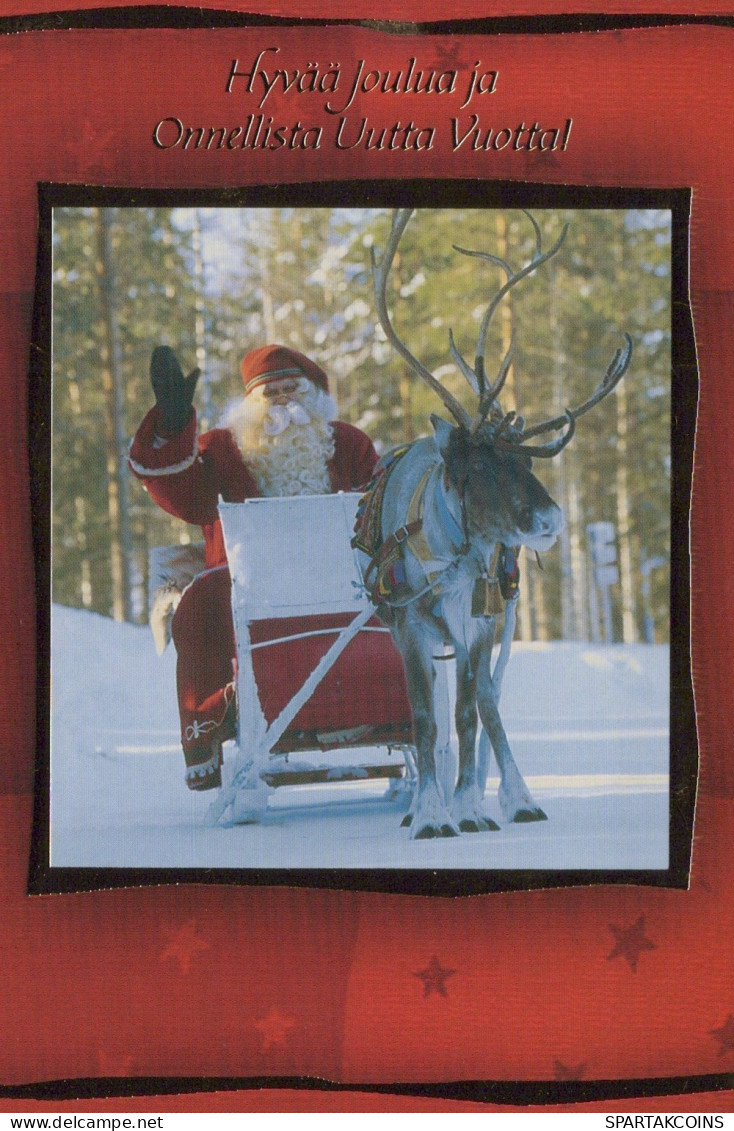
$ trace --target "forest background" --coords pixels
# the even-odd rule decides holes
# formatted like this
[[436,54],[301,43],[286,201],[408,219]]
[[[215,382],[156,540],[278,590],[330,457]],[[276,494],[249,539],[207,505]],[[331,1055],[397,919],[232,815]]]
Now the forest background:
[[[150,351],[162,342],[176,349],[186,373],[196,364],[203,370],[196,398],[200,430],[215,426],[231,398],[243,395],[238,363],[248,350],[273,341],[300,349],[326,369],[341,418],[364,428],[381,452],[430,432],[429,413],[444,411],[437,398],[396,355],[376,321],[369,249],[384,249],[391,220],[387,209],[66,207],[53,209],[52,600],[140,624],[147,619],[149,556],[155,546],[198,541],[199,531],[163,514],[127,470],[129,440],[153,401],[149,378]],[[669,638],[671,347],[671,213],[662,209],[542,209],[534,211],[547,249],[569,223],[569,232],[560,253],[512,291],[497,310],[487,342],[487,372],[494,375],[514,333],[516,346],[501,405],[535,423],[582,404],[596,386],[627,332],[635,343],[632,365],[616,392],[581,421],[571,444],[558,459],[537,461],[535,469],[564,511],[566,526],[557,546],[539,563],[524,554],[518,638],[663,642]],[[412,352],[469,408],[473,396],[449,353],[449,330],[472,365],[482,316],[504,278],[499,266],[459,253],[457,246],[499,256],[518,268],[530,259],[536,245],[532,223],[519,209],[419,209],[406,231],[391,276],[389,302],[397,330]]]

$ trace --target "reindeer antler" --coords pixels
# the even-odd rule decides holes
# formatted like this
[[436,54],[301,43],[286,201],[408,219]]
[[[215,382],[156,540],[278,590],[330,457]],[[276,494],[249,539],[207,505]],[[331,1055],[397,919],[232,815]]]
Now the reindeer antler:
[[485,371],[486,340],[493,317],[501,302],[513,287],[560,251],[570,225],[565,225],[558,239],[548,251],[542,252],[542,235],[538,223],[530,213],[523,209],[524,214],[529,218],[534,228],[536,239],[535,253],[527,265],[516,272],[502,257],[485,252],[470,250],[454,245],[454,249],[462,254],[481,259],[499,266],[507,274],[507,281],[497,292],[488,307],[483,318],[478,339],[474,370],[469,366],[456,348],[451,334],[450,347],[452,356],[471,385],[479,395],[479,406],[470,426],[470,431],[473,435],[485,419],[504,384],[511,365],[514,352],[514,330],[509,347],[501,364],[497,378],[492,385],[487,386]]
[[633,346],[632,340],[628,332],[622,332],[626,344],[617,350],[600,383],[592,395],[576,409],[567,409],[564,414],[537,424],[523,432],[521,442],[548,431],[560,429],[569,418],[575,421],[598,404],[616,388],[629,366],[632,354]]
[[[398,336],[391,322],[386,300],[386,284],[398,245],[414,209],[398,209],[393,212],[391,231],[387,246],[380,262],[372,250],[372,270],[379,320],[388,339],[413,370],[441,399],[458,424],[474,435],[486,419],[504,386],[514,355],[514,332],[494,382],[487,384],[485,359],[488,331],[499,305],[512,288],[558,253],[566,237],[570,225],[565,224],[559,237],[547,251],[543,252],[540,226],[530,212],[522,210],[532,224],[535,234],[535,250],[529,262],[516,272],[502,257],[486,252],[470,250],[454,245],[454,249],[462,254],[481,259],[499,266],[507,277],[490,302],[482,319],[473,369],[465,360],[455,344],[453,333],[449,331],[450,355],[479,399],[477,411],[473,418],[461,404],[411,352]],[[492,442],[499,448],[510,451],[521,449],[533,457],[550,458],[562,451],[574,434],[577,420],[612,392],[629,366],[632,354],[632,340],[625,331],[625,345],[617,350],[601,382],[591,397],[577,407],[525,430],[522,422],[513,423],[516,414],[496,412],[499,420]],[[549,431],[564,429],[562,434],[545,444],[529,445],[526,441]]]
[[460,403],[410,351],[398,336],[393,327],[387,306],[386,293],[386,283],[398,245],[414,209],[398,209],[393,212],[391,232],[386,249],[379,264],[373,248],[371,253],[373,277],[377,307],[380,323],[389,341],[417,375],[438,395],[458,424],[466,428],[471,427],[471,417]]

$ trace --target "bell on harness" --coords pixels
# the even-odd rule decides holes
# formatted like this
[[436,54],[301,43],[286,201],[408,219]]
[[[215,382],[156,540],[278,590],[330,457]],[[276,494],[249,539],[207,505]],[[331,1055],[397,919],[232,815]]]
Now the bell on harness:
[[502,545],[500,551],[497,573],[501,594],[505,601],[514,599],[519,594],[520,576],[519,564],[515,549]]

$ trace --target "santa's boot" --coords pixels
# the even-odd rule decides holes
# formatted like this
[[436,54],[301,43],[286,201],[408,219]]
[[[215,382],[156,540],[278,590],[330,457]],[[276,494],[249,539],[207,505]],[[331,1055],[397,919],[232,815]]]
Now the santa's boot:
[[[183,733],[183,747],[186,764],[186,782],[189,788],[195,791],[204,791],[221,787],[222,781],[223,743],[236,737],[237,719],[234,684],[230,684],[218,695],[224,699],[225,706],[223,714],[218,722],[207,717],[203,722],[196,720],[187,725]],[[207,702],[205,709],[211,707]]]
[[222,743],[218,738],[190,745],[185,752],[186,766],[186,783],[189,789],[195,791],[204,791],[221,787],[222,781]]

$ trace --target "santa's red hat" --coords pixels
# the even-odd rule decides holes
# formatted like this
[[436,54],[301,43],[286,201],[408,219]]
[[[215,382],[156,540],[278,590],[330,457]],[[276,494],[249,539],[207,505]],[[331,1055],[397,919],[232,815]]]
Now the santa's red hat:
[[241,370],[246,395],[258,386],[290,377],[306,377],[319,388],[328,393],[328,379],[326,373],[319,366],[304,355],[297,351],[281,345],[270,345],[254,349],[244,357],[241,363]]

